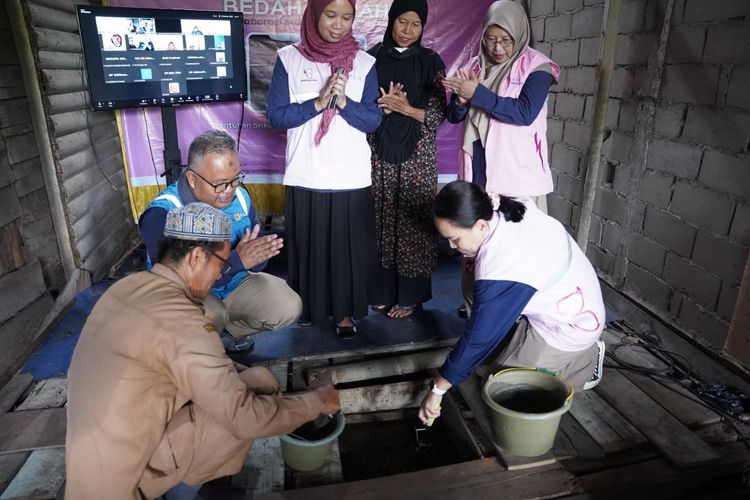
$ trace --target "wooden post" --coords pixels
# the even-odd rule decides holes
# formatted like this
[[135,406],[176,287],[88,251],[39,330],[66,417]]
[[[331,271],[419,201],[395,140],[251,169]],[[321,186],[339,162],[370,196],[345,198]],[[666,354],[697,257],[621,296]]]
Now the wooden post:
[[599,61],[598,78],[598,84],[595,107],[583,194],[582,204],[577,228],[576,241],[585,254],[587,248],[590,226],[599,174],[601,150],[604,138],[607,109],[614,62],[614,55],[617,36],[620,5],[621,0],[609,0],[605,6],[605,22],[603,30],[603,46]]
[[750,258],[748,258],[746,264],[743,277],[729,330],[728,336],[723,350],[724,354],[739,362],[745,368],[750,370]]

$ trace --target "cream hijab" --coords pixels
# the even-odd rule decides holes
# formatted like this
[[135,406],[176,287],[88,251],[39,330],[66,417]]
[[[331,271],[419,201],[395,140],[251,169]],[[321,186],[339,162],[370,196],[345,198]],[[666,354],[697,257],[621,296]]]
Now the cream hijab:
[[[510,0],[500,0],[491,4],[484,17],[482,35],[480,42],[479,58],[480,68],[479,82],[483,85],[496,93],[499,93],[500,85],[508,75],[513,64],[526,50],[529,44],[529,23],[528,18],[522,6],[517,2]],[[496,63],[486,56],[483,40],[487,29],[493,25],[497,25],[507,32],[514,39],[513,52],[510,58],[502,63]],[[472,106],[469,111],[463,138],[463,148],[468,154],[473,154],[473,144],[478,138],[485,147],[491,117],[483,110]]]

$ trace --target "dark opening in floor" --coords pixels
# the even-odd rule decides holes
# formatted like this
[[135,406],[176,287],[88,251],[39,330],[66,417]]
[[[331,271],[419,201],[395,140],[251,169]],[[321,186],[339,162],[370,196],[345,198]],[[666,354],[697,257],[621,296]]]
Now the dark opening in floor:
[[352,481],[392,475],[462,462],[462,460],[452,443],[448,432],[441,419],[437,419],[431,427],[425,430],[415,430],[422,425],[417,416],[416,409],[404,419],[384,422],[371,422],[348,424],[339,439],[339,444],[343,476],[345,481]]

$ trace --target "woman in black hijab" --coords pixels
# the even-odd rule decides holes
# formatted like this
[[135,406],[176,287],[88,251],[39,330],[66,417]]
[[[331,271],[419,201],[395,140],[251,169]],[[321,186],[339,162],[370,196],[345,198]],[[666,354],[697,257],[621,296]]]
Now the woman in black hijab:
[[368,51],[376,58],[376,68],[382,96],[378,102],[385,115],[378,130],[368,137],[372,150],[372,187],[375,205],[379,266],[372,295],[373,309],[387,313],[390,318],[408,317],[417,306],[431,298],[431,275],[437,263],[437,238],[430,210],[437,191],[437,169],[435,137],[437,127],[443,122],[447,111],[445,94],[440,81],[445,75],[445,65],[437,53],[421,45],[423,28],[427,20],[428,9],[426,0],[395,0],[389,9],[388,24],[383,41]]

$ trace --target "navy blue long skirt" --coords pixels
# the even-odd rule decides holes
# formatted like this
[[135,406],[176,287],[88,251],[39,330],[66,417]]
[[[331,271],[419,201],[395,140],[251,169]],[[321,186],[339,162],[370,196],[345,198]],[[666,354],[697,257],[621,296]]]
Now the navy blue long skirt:
[[337,323],[346,317],[361,318],[367,316],[372,275],[376,264],[376,253],[372,194],[370,187],[345,191],[315,191],[287,185],[285,215],[286,237],[285,242],[288,258],[288,283],[302,298],[303,310],[300,321],[320,324],[330,321]]

